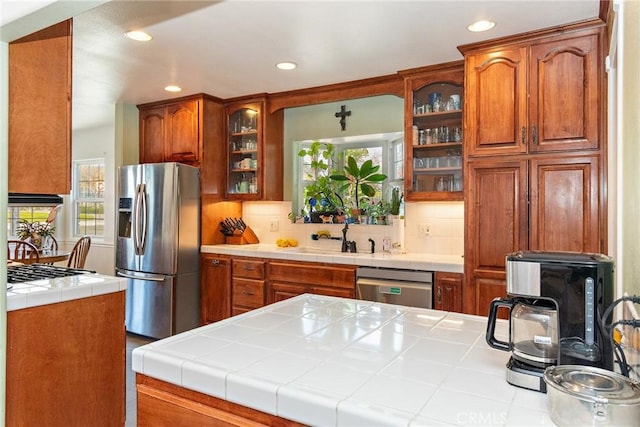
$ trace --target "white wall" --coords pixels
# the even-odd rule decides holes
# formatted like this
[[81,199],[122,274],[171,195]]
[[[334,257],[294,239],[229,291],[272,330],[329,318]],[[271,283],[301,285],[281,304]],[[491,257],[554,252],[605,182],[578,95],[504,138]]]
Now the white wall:
[[618,279],[623,290],[631,294],[640,295],[640,227],[638,216],[640,208],[640,146],[640,65],[640,2],[629,0],[620,2],[619,36],[616,77],[619,84],[617,95],[617,122],[611,125],[617,128],[616,142],[618,165],[616,170],[610,171],[610,175],[616,175],[619,180],[617,188],[618,196],[616,205],[617,215],[609,220],[616,222]]

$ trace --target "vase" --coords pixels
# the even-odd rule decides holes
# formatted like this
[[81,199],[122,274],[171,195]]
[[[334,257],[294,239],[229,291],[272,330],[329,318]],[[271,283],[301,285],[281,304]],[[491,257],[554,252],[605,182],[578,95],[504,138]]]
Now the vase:
[[43,241],[44,240],[42,236],[38,234],[32,234],[30,239],[30,243],[34,245],[38,250],[41,250],[42,249]]

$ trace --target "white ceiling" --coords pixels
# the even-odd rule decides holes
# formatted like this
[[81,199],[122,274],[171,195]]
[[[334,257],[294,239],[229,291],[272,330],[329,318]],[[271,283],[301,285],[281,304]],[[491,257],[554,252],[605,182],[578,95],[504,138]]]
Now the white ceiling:
[[[118,103],[136,104],[178,96],[164,92],[163,87],[170,83],[183,86],[182,95],[204,92],[224,99],[256,93],[271,93],[392,74],[399,70],[461,59],[457,45],[598,17],[599,0],[518,0],[484,1],[477,0],[417,1],[254,1],[231,0],[218,2],[200,1],[139,1],[110,1],[74,16],[74,59],[73,116],[74,128],[93,127],[113,120],[113,104]],[[485,33],[469,33],[465,26],[478,19],[490,19],[498,22],[494,29]],[[155,38],[149,43],[134,42],[124,37],[123,32],[142,28]],[[13,7],[26,2],[2,0],[3,27]],[[293,61],[299,65],[295,71],[278,71],[274,65],[281,61]]]

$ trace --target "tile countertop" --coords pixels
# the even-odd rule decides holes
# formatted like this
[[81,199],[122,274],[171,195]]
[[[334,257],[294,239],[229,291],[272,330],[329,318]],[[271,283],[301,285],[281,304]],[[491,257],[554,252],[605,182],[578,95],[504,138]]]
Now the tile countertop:
[[[460,314],[332,297],[305,294],[134,349],[132,361],[133,370],[151,377],[301,423],[319,426],[420,426],[473,424],[480,425],[554,425],[548,414],[546,394],[510,386],[505,379],[505,365],[510,354],[489,348],[485,342],[486,318]],[[509,324],[502,320],[495,333],[502,339],[506,339]]]
[[7,311],[16,310],[72,300],[127,290],[127,279],[97,274],[83,274],[73,276],[50,279],[35,280],[28,282],[11,284],[12,288],[7,290]]
[[259,244],[235,245],[201,245],[201,253],[212,253],[224,255],[256,257],[314,262],[395,268],[399,268],[458,273],[464,273],[464,261],[461,256],[443,255],[420,253],[412,253],[396,254],[377,252],[373,254],[364,252],[354,253],[344,253],[336,251],[322,250],[306,247],[280,248],[273,244]]

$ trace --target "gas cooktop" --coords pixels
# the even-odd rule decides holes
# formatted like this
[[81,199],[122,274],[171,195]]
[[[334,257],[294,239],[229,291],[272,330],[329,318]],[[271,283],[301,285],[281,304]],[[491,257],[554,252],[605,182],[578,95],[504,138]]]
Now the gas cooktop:
[[27,282],[44,279],[48,279],[71,276],[89,273],[95,273],[95,271],[84,270],[43,264],[26,264],[28,265],[10,266],[7,267],[7,283],[11,284]]

